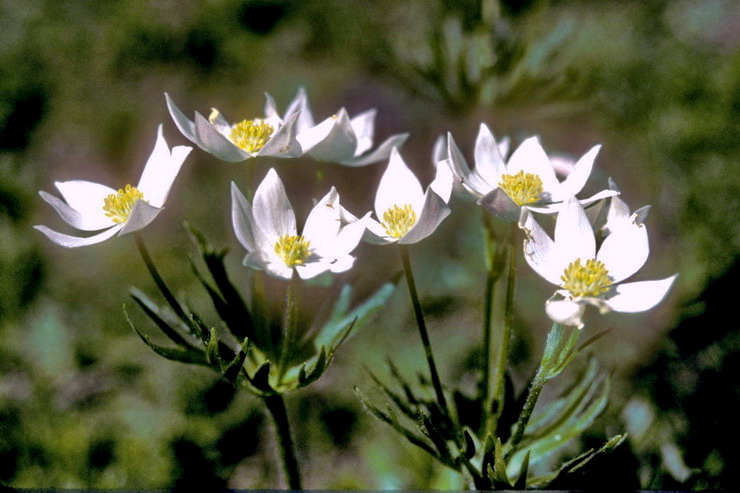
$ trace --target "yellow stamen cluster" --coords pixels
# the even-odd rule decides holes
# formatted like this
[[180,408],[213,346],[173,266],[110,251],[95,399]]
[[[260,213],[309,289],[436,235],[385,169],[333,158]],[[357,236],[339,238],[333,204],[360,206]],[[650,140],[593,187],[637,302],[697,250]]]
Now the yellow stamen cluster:
[[274,130],[273,126],[262,120],[244,120],[234,125],[229,136],[233,143],[245,151],[252,153],[260,150],[267,142]]
[[567,290],[575,297],[595,297],[606,292],[611,287],[612,283],[607,270],[603,262],[593,259],[588,259],[583,266],[580,258],[569,264],[561,278],[563,282],[562,287]]
[[275,251],[278,256],[287,266],[292,267],[303,264],[306,259],[310,256],[310,242],[305,240],[303,236],[291,235],[285,234],[280,236],[274,247]]
[[394,238],[400,238],[406,234],[414,225],[417,221],[417,217],[415,212],[410,204],[405,204],[401,206],[395,205],[388,209],[383,213],[382,224],[388,235]]
[[541,178],[536,174],[526,173],[522,170],[514,175],[506,174],[502,175],[499,186],[516,204],[520,206],[533,203],[539,200],[540,196],[544,191]]
[[122,223],[126,222],[135,204],[139,200],[143,200],[143,193],[136,188],[130,185],[126,185],[124,189],[119,189],[117,193],[111,194],[104,198],[103,210],[106,212],[106,216],[111,218],[116,223]]

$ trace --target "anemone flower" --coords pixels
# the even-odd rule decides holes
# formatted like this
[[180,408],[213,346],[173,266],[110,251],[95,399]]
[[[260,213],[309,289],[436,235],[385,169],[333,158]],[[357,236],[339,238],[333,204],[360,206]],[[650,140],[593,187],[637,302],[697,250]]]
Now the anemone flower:
[[42,225],[33,226],[56,244],[70,248],[85,246],[101,242],[117,234],[121,235],[139,230],[145,227],[161,212],[170,189],[185,159],[193,148],[186,146],[176,146],[170,150],[162,134],[162,125],[158,129],[157,140],[137,186],[127,185],[117,191],[104,185],[87,181],[79,180],[54,183],[64,200],[43,191],[39,191],[41,198],[51,205],[65,222],[82,231],[103,231],[90,237],[77,237],[60,233]]
[[675,280],[676,275],[660,280],[651,281],[623,282],[639,270],[647,259],[649,252],[647,230],[641,221],[620,221],[619,226],[605,238],[597,250],[596,239],[583,207],[575,197],[566,197],[563,207],[557,217],[553,241],[536,221],[530,211],[523,210],[519,226],[525,231],[524,252],[526,261],[539,275],[561,288],[546,303],[546,313],[555,322],[572,326],[583,327],[582,319],[586,304],[596,306],[603,313],[610,311],[631,313],[649,310],[662,300]]
[[[562,182],[557,177],[553,164],[542,147],[537,137],[528,138],[514,151],[508,161],[504,159],[508,146],[508,140],[498,144],[486,124],[481,124],[475,146],[475,167],[471,170],[450,133],[448,136],[449,161],[453,173],[468,191],[478,198],[478,203],[498,217],[512,222],[519,219],[522,207],[545,214],[556,213],[561,207],[566,196],[578,194],[584,186],[591,172],[595,158],[601,146],[596,145],[576,162],[572,170]],[[613,190],[605,190],[581,201],[581,205],[586,206],[600,199],[619,194]]]
[[307,218],[301,234],[297,232],[295,215],[286,194],[284,186],[274,169],[270,169],[256,191],[251,205],[233,182],[231,187],[232,201],[232,222],[237,239],[248,252],[243,261],[244,265],[263,271],[277,278],[291,279],[294,271],[303,279],[309,279],[327,271],[337,273],[351,269],[355,258],[350,255],[361,239],[365,229],[365,217],[343,227],[340,220],[341,208],[339,195],[334,187],[315,205]]

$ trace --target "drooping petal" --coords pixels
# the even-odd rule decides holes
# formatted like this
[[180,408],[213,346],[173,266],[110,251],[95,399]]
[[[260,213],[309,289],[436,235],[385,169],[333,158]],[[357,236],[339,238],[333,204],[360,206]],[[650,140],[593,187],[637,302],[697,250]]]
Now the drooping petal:
[[113,226],[115,223],[111,218],[107,217],[102,209],[103,202],[100,203],[100,213],[83,215],[63,201],[56,197],[41,190],[39,193],[43,200],[50,204],[57,212],[64,221],[75,228],[85,231],[95,231]]
[[158,128],[155,146],[147,162],[137,187],[144,196],[144,200],[156,207],[163,207],[170,189],[185,159],[193,148],[186,146],[177,146],[171,152],[162,134],[162,124]]
[[241,162],[253,156],[237,146],[221,133],[204,117],[200,113],[196,112],[194,121],[195,127],[196,142],[206,151],[223,160],[229,162]]
[[562,285],[561,277],[569,259],[562,258],[554,242],[541,227],[534,218],[531,212],[526,209],[522,211],[522,216],[519,223],[519,227],[525,232],[526,237],[524,241],[523,250],[525,259],[532,269],[545,279],[550,282],[556,285]]
[[506,172],[503,158],[493,135],[487,125],[481,123],[475,146],[475,170],[486,183],[491,187],[496,187],[501,180],[501,176]]
[[450,213],[450,209],[446,202],[430,188],[425,193],[423,205],[417,221],[411,229],[403,236],[399,240],[399,244],[412,244],[420,241],[433,233],[439,225]]
[[421,185],[416,177],[403,160],[396,148],[392,149],[388,166],[379,183],[374,204],[377,217],[382,220],[384,212],[396,205],[401,206],[409,203],[418,216],[424,203],[424,194]]
[[677,276],[677,274],[661,280],[632,282],[620,284],[615,287],[615,295],[604,300],[611,309],[618,312],[631,313],[646,311],[652,308],[660,302],[665,296],[669,290]]
[[582,319],[585,309],[584,305],[571,300],[551,300],[546,301],[545,307],[548,317],[555,322],[568,326],[574,326],[580,329],[584,326]]
[[388,158],[393,148],[400,147],[407,139],[409,135],[408,133],[399,134],[393,135],[385,140],[374,150],[364,155],[358,155],[354,157],[340,161],[342,165],[353,167],[362,167]]
[[338,233],[341,226],[339,196],[335,188],[333,186],[330,191],[314,206],[306,220],[302,233],[302,237],[310,243],[310,249],[323,257],[326,249],[330,248]]
[[375,109],[370,109],[352,118],[350,124],[355,134],[357,141],[356,148],[354,152],[355,156],[358,156],[364,153],[372,147],[374,134],[374,122],[377,112]]
[[575,195],[582,190],[590,175],[593,167],[593,163],[602,145],[596,145],[578,160],[574,166],[573,170],[562,183],[563,188],[570,193]]
[[76,237],[60,233],[49,228],[43,225],[37,225],[33,228],[44,234],[53,242],[63,247],[72,248],[86,246],[102,242],[114,236],[123,226],[119,225],[114,226],[98,234],[88,237]]
[[175,124],[180,131],[186,138],[200,147],[204,150],[206,150],[199,141],[196,136],[194,123],[184,115],[167,93],[165,93],[166,103],[169,112]]
[[537,137],[530,137],[523,142],[513,153],[506,165],[506,174],[514,175],[521,171],[539,176],[542,181],[544,190],[551,193],[559,192],[560,188],[560,183],[557,179],[549,159],[541,145]]
[[275,170],[271,168],[255,192],[252,211],[256,226],[264,233],[267,242],[273,245],[282,234],[295,235],[297,230],[295,216],[289,201],[283,184]]
[[561,256],[569,257],[571,261],[579,258],[584,261],[595,257],[595,240],[592,228],[590,224],[583,208],[576,198],[570,195],[565,201],[562,209],[559,213],[556,222],[554,240]]
[[68,205],[78,212],[91,230],[110,226],[111,218],[106,217],[103,209],[105,197],[116,193],[116,190],[97,183],[81,180],[74,180],[63,182],[55,182],[55,185]]
[[649,248],[647,229],[644,225],[629,223],[617,229],[605,238],[597,255],[597,260],[603,262],[613,282],[617,283],[631,276],[641,268],[648,258]]
[[278,128],[270,137],[263,147],[255,154],[259,156],[269,156],[281,158],[288,158],[301,156],[304,151],[297,139],[297,121],[300,115],[296,112],[287,117],[283,125]]

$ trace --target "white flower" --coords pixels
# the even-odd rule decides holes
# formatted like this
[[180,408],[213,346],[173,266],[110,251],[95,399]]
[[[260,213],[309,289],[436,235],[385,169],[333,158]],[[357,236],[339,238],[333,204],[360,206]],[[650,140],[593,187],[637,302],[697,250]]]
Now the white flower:
[[357,246],[364,232],[366,219],[364,218],[342,227],[340,218],[341,210],[338,193],[334,187],[314,206],[307,219],[301,235],[297,233],[295,216],[286,194],[283,184],[274,169],[270,169],[256,191],[252,206],[233,182],[231,187],[232,199],[232,222],[237,239],[248,252],[243,261],[244,265],[266,272],[276,278],[291,279],[294,269],[302,279],[309,279],[327,271],[338,273],[352,268],[354,257],[348,254]]
[[524,252],[526,261],[539,275],[560,288],[546,304],[546,312],[553,321],[566,325],[583,327],[582,318],[586,304],[595,305],[603,313],[611,310],[628,313],[646,311],[660,302],[666,294],[677,275],[656,281],[622,282],[640,269],[647,259],[649,251],[647,231],[636,215],[631,216],[636,220],[619,220],[619,226],[608,235],[597,249],[594,233],[582,205],[573,196],[566,198],[556,221],[554,240],[550,238],[533,217],[530,211],[523,211],[519,226],[525,231]]
[[82,231],[103,231],[90,237],[77,237],[60,233],[42,225],[33,226],[56,244],[70,248],[89,245],[101,242],[117,234],[121,235],[142,229],[152,221],[161,211],[173,182],[177,175],[183,162],[193,148],[186,146],[176,146],[170,150],[162,134],[162,125],[158,129],[157,140],[137,186],[127,185],[118,191],[101,184],[80,180],[54,183],[65,201],[43,191],[39,192],[42,199],[54,207],[62,219],[70,225]]
[[165,95],[168,108],[174,122],[184,136],[203,150],[225,161],[232,162],[239,162],[258,156],[267,156],[287,158],[301,156],[303,151],[296,138],[298,125],[301,120],[301,113],[308,107],[305,93],[301,88],[282,118],[278,115],[274,99],[266,93],[265,118],[257,118],[250,120],[243,120],[234,124],[229,124],[217,109],[213,108],[208,120],[196,110],[193,121],[189,120],[175,104],[166,92]]
[[[468,191],[479,198],[478,203],[498,217],[512,222],[518,220],[522,207],[538,212],[550,214],[555,213],[562,207],[562,203],[566,196],[575,195],[582,190],[591,172],[594,160],[600,148],[598,144],[578,160],[562,182],[558,180],[553,164],[540,144],[537,137],[528,138],[515,150],[507,162],[504,158],[508,149],[508,140],[498,144],[486,124],[481,124],[475,147],[475,168],[471,170],[450,133],[448,136],[449,162],[453,173]],[[613,190],[606,190],[580,201],[585,206],[603,198],[618,194]]]
[[341,108],[336,114],[315,125],[310,109],[307,104],[301,109],[301,116],[298,122],[298,133],[297,138],[305,154],[321,161],[333,162],[353,167],[359,167],[387,159],[393,147],[400,147],[408,137],[408,133],[397,134],[388,138],[372,151],[374,132],[375,109],[368,110],[350,119],[345,109]]
[[437,163],[435,179],[424,192],[419,181],[405,163],[396,148],[392,149],[388,166],[382,177],[377,190],[375,201],[375,213],[380,222],[369,218],[367,228],[370,241],[383,244],[397,242],[403,244],[415,243],[432,234],[445,217],[451,212],[447,204],[450,198],[453,178],[449,168],[444,161]]

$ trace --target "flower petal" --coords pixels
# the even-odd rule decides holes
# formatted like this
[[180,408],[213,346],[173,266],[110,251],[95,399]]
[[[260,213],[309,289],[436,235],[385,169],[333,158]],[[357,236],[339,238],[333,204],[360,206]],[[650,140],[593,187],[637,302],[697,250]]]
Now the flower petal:
[[157,139],[153,150],[147,162],[137,187],[144,196],[145,200],[155,207],[163,207],[170,189],[185,159],[193,148],[186,146],[173,147],[172,154],[162,134],[162,127],[160,123],[157,133]]
[[331,272],[336,273],[341,273],[351,269],[355,261],[355,257],[350,255],[345,255],[335,259],[330,265]]
[[241,162],[253,156],[237,146],[221,133],[217,130],[215,126],[199,113],[195,111],[195,127],[196,143],[203,149],[222,160],[229,162]]
[[526,237],[524,241],[523,250],[525,259],[532,269],[545,279],[550,282],[556,285],[562,285],[561,277],[569,259],[563,259],[560,255],[555,243],[541,227],[535,219],[530,211],[524,209],[518,226],[524,231]]
[[603,262],[613,282],[617,283],[631,276],[643,266],[649,256],[649,246],[647,228],[643,225],[630,223],[616,229],[605,238],[597,254],[597,260]]
[[108,195],[115,194],[116,190],[97,183],[81,180],[74,180],[63,182],[55,182],[55,185],[61,194],[66,203],[79,213],[90,226],[97,224],[102,225],[93,229],[99,229],[110,226],[110,218],[106,217],[103,208],[105,199]]
[[432,156],[432,163],[436,163],[440,161],[449,159],[447,147],[447,138],[443,135],[438,136],[433,145]]
[[366,229],[363,238],[366,241],[373,244],[384,245],[394,243],[399,240],[388,235],[386,229],[377,221],[369,217],[366,225]]
[[329,259],[321,258],[316,261],[309,261],[301,265],[296,265],[295,269],[301,279],[307,280],[317,276],[324,272],[331,269],[331,263]]
[[517,221],[521,215],[522,207],[518,205],[500,188],[496,188],[479,199],[477,203],[495,216],[504,221],[512,223]]
[[593,231],[582,205],[572,195],[567,197],[560,212],[557,217],[555,229],[554,240],[561,256],[574,260],[579,258],[584,261],[595,257],[595,239]]
[[387,159],[389,156],[393,148],[401,146],[407,139],[409,135],[408,132],[391,136],[384,141],[374,150],[364,155],[359,155],[352,158],[340,161],[340,164],[352,167],[359,167],[363,166]]
[[307,94],[304,87],[300,87],[294,99],[290,102],[283,119],[287,120],[294,114],[299,114],[296,126],[297,133],[312,127],[315,125],[308,101]]
[[450,167],[455,177],[460,180],[464,187],[478,197],[482,196],[490,192],[497,187],[497,184],[489,184],[482,179],[479,174],[471,171],[465,159],[454,140],[451,133],[448,133],[448,152]]
[[435,179],[428,186],[448,204],[451,194],[454,180],[453,175],[447,160],[435,162],[436,172]]
[[332,116],[333,124],[324,138],[317,142],[307,153],[314,158],[321,161],[335,162],[339,162],[350,159],[354,157],[358,142],[346,111],[343,107],[334,118]]
[[506,173],[514,175],[521,171],[539,176],[542,181],[544,190],[551,193],[559,193],[561,185],[557,179],[551,163],[546,153],[542,147],[537,137],[530,137],[523,142],[513,153],[506,166]]
[[271,168],[255,192],[252,211],[256,227],[263,232],[267,242],[274,244],[280,236],[287,234],[295,235],[297,230],[295,216],[289,201],[283,184],[275,170]]
[[231,184],[232,210],[231,216],[233,228],[236,236],[241,245],[249,252],[253,252],[268,248],[270,246],[259,227],[255,223],[252,211],[252,207],[233,181]]
[[309,241],[311,250],[315,251],[319,256],[325,256],[323,252],[330,248],[332,244],[335,240],[341,226],[339,196],[335,188],[333,186],[330,191],[313,207],[306,220],[302,233],[305,240]]
[[276,130],[265,144],[256,154],[258,156],[269,156],[282,158],[300,157],[304,151],[297,139],[297,130],[296,125],[300,115],[296,112],[287,117],[283,125]]
[[450,213],[450,209],[446,202],[435,192],[430,187],[425,193],[423,205],[417,221],[414,225],[404,236],[399,239],[399,244],[412,244],[420,241],[433,233],[439,225]]
[[108,239],[116,234],[123,226],[119,225],[114,226],[98,234],[88,237],[76,237],[60,233],[49,228],[43,225],[37,225],[33,228],[44,234],[53,242],[63,247],[70,248],[80,247],[99,243]]
[[350,124],[355,134],[357,141],[355,152],[355,156],[359,156],[371,148],[373,144],[374,130],[374,121],[377,113],[377,109],[370,109],[352,118]]
[[107,217],[102,209],[103,202],[101,200],[99,213],[84,215],[67,204],[57,197],[40,190],[39,194],[43,200],[50,204],[57,212],[64,221],[75,228],[85,231],[95,231],[113,226],[115,223],[111,218]]
[[142,229],[152,222],[162,210],[162,208],[155,207],[142,200],[137,200],[134,205],[130,213],[128,218],[121,229],[120,234],[121,235],[127,234]]
[[382,220],[384,212],[396,205],[401,206],[409,203],[418,216],[424,203],[424,194],[421,185],[416,177],[406,164],[397,149],[393,148],[390,155],[388,167],[382,176],[377,191],[374,205],[377,218]]
[[580,158],[574,166],[573,170],[562,183],[563,188],[570,193],[574,195],[581,191],[589,177],[593,167],[593,163],[602,145],[596,145]]
[[673,276],[660,280],[625,283],[617,285],[615,289],[615,295],[604,300],[611,309],[618,312],[629,313],[641,312],[651,309],[663,299],[669,290],[677,276],[675,273]]
[[574,326],[580,329],[584,326],[582,319],[585,309],[584,305],[571,300],[551,300],[546,301],[545,307],[548,317],[555,322],[568,326]]
[[175,124],[182,134],[189,140],[205,150],[207,150],[202,145],[196,136],[194,123],[184,115],[167,93],[165,93],[166,103],[170,114]]
[[480,127],[475,146],[475,170],[482,179],[491,186],[495,188],[501,180],[501,176],[506,172],[503,158],[500,153],[499,148],[491,131],[483,122]]
[[355,249],[361,240],[368,224],[370,220],[370,212],[360,219],[343,227],[330,246],[328,246],[324,252],[325,256],[331,257],[337,259],[346,256]]

